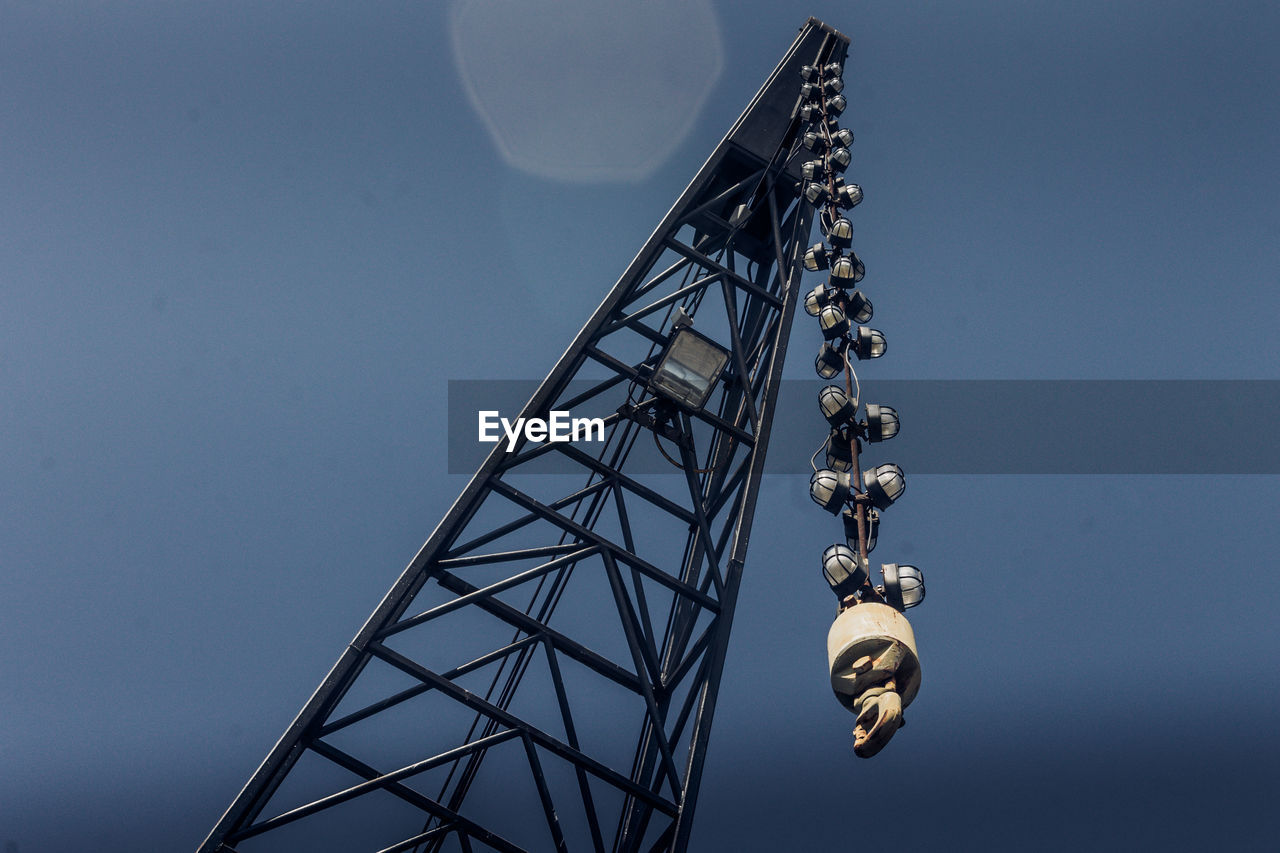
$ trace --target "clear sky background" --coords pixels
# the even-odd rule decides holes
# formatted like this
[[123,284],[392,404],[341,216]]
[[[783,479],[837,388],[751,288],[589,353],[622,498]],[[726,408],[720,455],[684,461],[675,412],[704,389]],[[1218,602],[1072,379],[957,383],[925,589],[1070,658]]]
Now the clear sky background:
[[[890,354],[862,372],[868,396],[877,379],[1280,379],[1275,327],[1280,311],[1280,8],[1271,2],[659,3],[492,3],[0,2],[0,767],[0,838],[6,852],[193,850],[466,483],[445,471],[445,390],[448,379],[542,377],[812,14],[852,36],[845,122],[857,135],[850,177],[866,188],[855,239]],[[829,694],[823,641],[834,608],[817,563],[839,526],[809,502],[805,476],[770,476],[762,493],[693,840],[697,850],[955,849],[1274,849],[1280,788],[1277,476],[910,476],[906,496],[886,514],[876,557],[921,565],[930,599],[913,612],[925,683],[904,730],[871,762],[852,757],[849,716]],[[818,332],[801,316],[786,376],[809,378]],[[1213,413],[1186,399],[1205,447],[1217,441]],[[1079,429],[1107,416],[1079,400]],[[916,440],[905,409],[900,444]]]

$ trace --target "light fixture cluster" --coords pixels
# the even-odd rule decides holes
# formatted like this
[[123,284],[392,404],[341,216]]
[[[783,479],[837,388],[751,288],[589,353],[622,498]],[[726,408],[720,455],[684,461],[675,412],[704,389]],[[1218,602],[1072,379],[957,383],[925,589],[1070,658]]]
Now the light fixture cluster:
[[817,156],[801,165],[803,197],[816,207],[825,240],[807,249],[802,263],[807,271],[827,271],[827,281],[808,291],[803,309],[818,320],[823,342],[814,365],[818,375],[828,381],[844,375],[844,386],[829,383],[819,391],[819,407],[831,430],[814,457],[825,451],[826,467],[815,466],[810,485],[811,498],[823,509],[842,518],[846,543],[833,544],[822,553],[822,570],[843,611],[861,602],[885,603],[900,611],[923,602],[925,591],[921,570],[913,566],[892,563],[881,566],[882,585],[871,584],[868,557],[878,538],[880,514],[902,495],[906,481],[900,466],[889,462],[863,471],[858,463],[863,441],[878,443],[897,436],[900,424],[896,410],[886,405],[866,404],[859,419],[859,394],[853,391],[858,381],[849,356],[861,361],[882,356],[887,348],[883,333],[865,325],[873,316],[872,302],[855,286],[865,277],[865,266],[853,249],[853,225],[845,214],[863,200],[862,187],[845,181],[843,174],[851,162],[852,132],[838,126],[837,119],[847,106],[840,62],[804,67],[800,117],[808,126],[801,143]]

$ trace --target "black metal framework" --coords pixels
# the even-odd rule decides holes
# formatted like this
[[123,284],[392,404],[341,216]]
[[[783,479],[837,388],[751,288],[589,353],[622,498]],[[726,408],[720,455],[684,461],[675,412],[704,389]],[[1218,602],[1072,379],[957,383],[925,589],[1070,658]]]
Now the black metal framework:
[[[606,440],[499,444],[202,845],[201,853],[293,849],[357,851],[518,850],[683,851],[687,846],[801,275],[813,209],[800,198],[799,67],[844,59],[848,39],[811,18],[767,81],[527,404],[520,417],[546,419],[553,410],[604,418]],[[732,354],[709,402],[697,411],[661,403],[645,384],[679,317]],[[676,466],[671,476],[627,476],[625,462],[635,453],[654,452],[649,440]],[[578,479],[530,472],[551,453],[578,472]]]

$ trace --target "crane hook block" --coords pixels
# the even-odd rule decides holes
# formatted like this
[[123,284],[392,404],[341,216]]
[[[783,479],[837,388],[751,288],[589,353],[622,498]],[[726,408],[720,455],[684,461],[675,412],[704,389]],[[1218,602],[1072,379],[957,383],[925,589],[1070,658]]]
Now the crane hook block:
[[828,638],[828,656],[832,687],[837,699],[857,717],[854,739],[855,755],[866,758],[878,753],[902,724],[902,711],[917,695],[921,680],[921,670],[913,631],[907,619],[894,608],[874,602],[866,602],[844,609],[832,624]]

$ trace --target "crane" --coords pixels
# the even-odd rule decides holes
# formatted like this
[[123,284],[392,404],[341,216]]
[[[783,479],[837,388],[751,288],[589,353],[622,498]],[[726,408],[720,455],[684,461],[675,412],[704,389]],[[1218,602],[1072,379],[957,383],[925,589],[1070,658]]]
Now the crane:
[[[294,849],[359,851],[521,850],[684,851],[687,847],[752,527],[814,210],[804,197],[801,69],[844,62],[850,40],[822,22],[810,18],[765,82],[511,423],[524,426],[511,440],[497,441],[461,494],[199,848],[200,853]],[[580,420],[585,429],[553,429]]]

